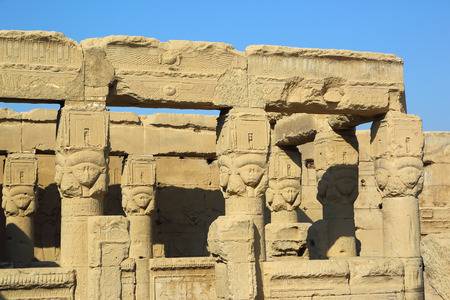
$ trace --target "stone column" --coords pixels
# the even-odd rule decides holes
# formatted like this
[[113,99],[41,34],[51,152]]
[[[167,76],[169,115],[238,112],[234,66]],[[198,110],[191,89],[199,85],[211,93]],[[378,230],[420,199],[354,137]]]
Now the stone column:
[[87,222],[89,216],[98,216],[103,214],[103,203],[108,184],[108,156],[109,152],[108,133],[109,116],[104,107],[87,106],[79,107],[66,106],[61,111],[58,127],[56,149],[56,169],[55,180],[58,186],[61,197],[61,246],[60,262],[61,266],[77,268],[77,281],[76,296],[81,299],[86,298],[88,255],[87,243],[88,229]]
[[[258,261],[265,261],[264,218],[264,196],[267,185],[267,165],[268,149],[270,142],[270,128],[265,111],[261,109],[251,109],[235,108],[220,116],[218,127],[218,141],[217,150],[220,175],[220,184],[225,200],[225,216],[218,219],[211,225],[208,237],[208,244],[211,253],[218,258],[218,265],[215,270],[223,274],[217,274],[217,278],[227,278],[224,284],[229,289],[223,289],[218,286],[218,298],[251,299],[262,296],[260,289],[260,275]],[[227,247],[228,242],[236,247]]]
[[383,248],[384,256],[401,258],[405,266],[405,299],[423,299],[423,284],[422,261],[420,254],[420,226],[418,196],[423,186],[423,153],[424,139],[421,120],[417,116],[409,115],[398,112],[388,112],[383,119],[373,123],[371,134],[372,153],[374,157],[375,177],[382,199],[383,229]]
[[317,197],[323,206],[323,218],[326,224],[327,232],[327,251],[323,254],[327,257],[349,257],[356,256],[356,244],[353,205],[358,195],[358,144],[354,130],[348,130],[334,131],[323,121],[314,141],[314,158],[318,187]]
[[152,256],[152,223],[151,216],[155,207],[155,203],[154,188],[156,183],[155,174],[155,159],[151,156],[139,155],[141,156],[128,156],[122,176],[122,205],[125,212],[130,223],[130,248],[129,257],[135,260],[136,266],[136,295],[137,299],[149,299],[149,276],[148,261]]
[[35,155],[30,153],[13,153],[9,154],[5,162],[3,188],[3,198],[2,205],[6,218],[6,226],[7,246],[8,259],[15,264],[25,264],[29,263],[34,259],[33,224],[33,215],[36,209],[37,160]]
[[297,148],[289,149],[272,146],[269,162],[269,186],[266,192],[266,204],[271,212],[271,223],[265,226],[266,242],[266,254],[269,259],[284,257],[301,256],[307,255],[307,234],[310,223],[298,223],[297,209],[301,202],[301,159],[300,154]]
[[378,187],[383,199],[382,206],[383,217],[384,255],[388,257],[420,257],[420,228],[417,196],[421,192],[423,184],[423,165],[422,161],[424,140],[421,121],[418,117],[397,112],[389,112],[382,120],[373,123],[371,137],[375,168],[375,177]]

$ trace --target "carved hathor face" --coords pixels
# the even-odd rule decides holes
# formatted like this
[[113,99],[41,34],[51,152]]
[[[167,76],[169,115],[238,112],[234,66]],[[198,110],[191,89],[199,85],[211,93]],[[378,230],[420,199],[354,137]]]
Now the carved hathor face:
[[103,152],[99,151],[83,150],[66,155],[57,153],[56,158],[57,165],[56,170],[56,181],[59,185],[64,196],[69,196],[78,197],[86,194],[85,190],[89,191],[86,195],[91,195],[97,192],[100,193],[104,191],[106,182],[97,183],[100,177],[105,178],[106,174],[106,161]]
[[317,173],[319,181],[318,182],[318,189],[317,198],[322,204],[326,204],[328,202],[332,202],[340,204],[352,204],[356,199],[358,195],[358,167],[354,165],[339,165],[328,168],[326,171],[320,170]]
[[292,211],[300,205],[301,200],[301,196],[300,192],[301,188],[299,179],[286,179],[276,180],[269,180],[269,186],[266,192],[266,201],[267,205],[271,211],[278,211],[285,210]]
[[409,196],[417,196],[423,188],[423,163],[421,159],[413,157],[401,157],[394,160],[383,159],[377,159],[375,162],[375,176],[379,190],[380,190],[384,197]]
[[25,216],[33,213],[35,209],[35,191],[33,186],[14,186],[10,187],[3,187],[3,201],[2,206],[8,216],[9,215]]
[[123,199],[122,204],[123,208],[127,214],[136,215],[149,215],[153,212],[155,207],[154,194],[153,187],[149,186],[122,186],[123,195]]
[[239,154],[235,156],[221,156],[219,159],[219,165],[220,175],[219,180],[221,188],[225,192],[227,196],[232,195],[242,195],[246,192],[248,188],[255,190],[261,182],[266,171],[265,167],[266,161],[265,155],[257,154]]

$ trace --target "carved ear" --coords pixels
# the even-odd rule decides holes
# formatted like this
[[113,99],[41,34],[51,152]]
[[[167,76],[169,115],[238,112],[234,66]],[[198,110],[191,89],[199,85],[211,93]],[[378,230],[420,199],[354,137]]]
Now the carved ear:
[[265,191],[268,184],[268,177],[266,173],[267,172],[265,172],[262,177],[258,185],[256,186],[255,191],[255,196],[264,196],[264,191]]

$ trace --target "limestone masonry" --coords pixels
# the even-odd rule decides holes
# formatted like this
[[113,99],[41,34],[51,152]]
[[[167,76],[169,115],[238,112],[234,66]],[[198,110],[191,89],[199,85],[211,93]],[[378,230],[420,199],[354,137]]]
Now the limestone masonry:
[[[0,31],[0,100],[4,102],[57,103],[61,110],[36,109],[22,113],[0,107],[0,299],[199,299],[308,299],[312,300],[375,299],[450,299],[450,158],[450,132],[423,132],[421,118],[406,113],[402,60],[394,55],[338,50],[307,49],[276,46],[250,46],[242,53],[223,43],[180,41],[163,42],[145,37],[118,36],[90,39],[77,43],[59,33],[39,31]],[[113,106],[220,110],[220,116],[176,114],[139,115],[108,111]],[[372,123],[371,130],[355,130],[362,123]]]

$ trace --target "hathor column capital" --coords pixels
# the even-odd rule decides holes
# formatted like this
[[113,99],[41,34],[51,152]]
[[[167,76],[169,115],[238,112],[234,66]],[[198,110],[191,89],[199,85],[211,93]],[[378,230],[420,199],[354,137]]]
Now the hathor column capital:
[[423,163],[422,158],[423,154],[424,138],[422,130],[422,123],[419,117],[398,112],[389,112],[381,120],[374,122],[371,130],[372,152],[374,157],[375,175],[378,189],[383,199],[383,221],[384,255],[390,257],[420,257],[420,238],[419,207],[417,196],[422,191],[423,183]]
[[7,251],[9,260],[14,263],[25,264],[31,262],[34,257],[34,241],[33,215],[37,206],[36,198],[37,178],[37,172],[38,166],[35,154],[31,153],[12,153],[7,156],[5,163],[2,194],[3,192],[2,207],[6,216]]

